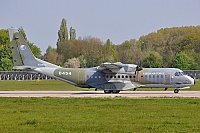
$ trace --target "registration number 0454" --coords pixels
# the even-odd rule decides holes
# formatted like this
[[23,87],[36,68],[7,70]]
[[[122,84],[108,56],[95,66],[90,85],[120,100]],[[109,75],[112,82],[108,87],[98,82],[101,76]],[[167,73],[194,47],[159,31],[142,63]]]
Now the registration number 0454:
[[65,72],[59,71],[59,75],[72,75],[72,72]]

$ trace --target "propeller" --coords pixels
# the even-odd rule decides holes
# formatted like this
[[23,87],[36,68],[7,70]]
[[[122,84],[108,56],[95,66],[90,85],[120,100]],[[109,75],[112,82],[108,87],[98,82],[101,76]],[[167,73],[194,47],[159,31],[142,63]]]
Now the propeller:
[[137,66],[136,69],[136,71],[140,71],[144,69],[140,66]]
[[140,71],[143,70],[141,59],[140,58],[140,62],[139,64],[136,68],[136,71]]

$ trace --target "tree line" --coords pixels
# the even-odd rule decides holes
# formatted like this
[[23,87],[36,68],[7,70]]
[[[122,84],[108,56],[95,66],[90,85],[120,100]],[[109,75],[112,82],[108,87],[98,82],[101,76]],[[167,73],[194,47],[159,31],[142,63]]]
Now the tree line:
[[[143,67],[174,67],[179,68],[183,70],[200,70],[200,26],[190,26],[180,27],[164,28],[140,37],[138,40],[134,39],[127,40],[120,44],[113,44],[109,38],[105,43],[100,39],[96,37],[89,36],[76,38],[76,30],[71,27],[68,33],[67,21],[64,19],[62,19],[60,27],[58,31],[58,40],[56,46],[56,48],[48,47],[45,54],[41,55],[40,48],[36,47],[33,43],[28,42],[28,43],[36,57],[38,57],[50,62],[58,65],[63,66],[67,63],[75,61],[79,63],[78,67],[91,67],[100,65],[103,62],[117,62],[137,64]],[[10,70],[12,67],[12,59],[11,52],[9,44],[9,38],[7,30],[0,30],[0,70]],[[25,32],[22,29],[22,33],[27,41]]]

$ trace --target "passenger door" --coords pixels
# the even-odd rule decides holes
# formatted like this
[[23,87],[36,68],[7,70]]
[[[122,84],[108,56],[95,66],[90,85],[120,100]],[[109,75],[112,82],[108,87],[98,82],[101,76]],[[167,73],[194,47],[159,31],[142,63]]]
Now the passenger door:
[[166,76],[165,74],[164,83],[167,84],[171,84],[171,76],[167,74]]

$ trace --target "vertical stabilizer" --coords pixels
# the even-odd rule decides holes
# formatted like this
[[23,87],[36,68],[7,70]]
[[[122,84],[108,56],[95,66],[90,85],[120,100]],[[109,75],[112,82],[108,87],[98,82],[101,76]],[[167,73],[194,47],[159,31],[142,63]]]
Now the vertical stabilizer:
[[28,46],[27,42],[21,34],[20,35],[19,29],[14,28],[10,28],[9,30],[8,28],[11,42],[12,53],[14,66],[14,69],[29,69],[36,68],[37,66],[37,61],[33,54],[32,53],[29,47]]
[[27,69],[32,69],[32,70],[39,67],[60,67],[55,65],[41,60],[36,58],[31,51],[29,47],[27,42],[22,35],[21,33],[20,35],[20,29],[13,28],[9,28],[8,30],[9,32],[11,44],[12,52],[14,67],[13,69],[18,69],[22,70]]

